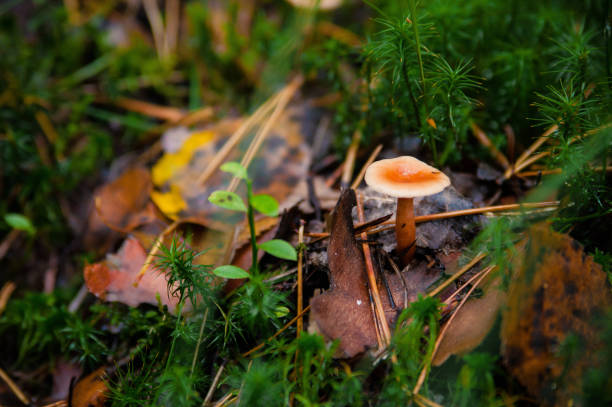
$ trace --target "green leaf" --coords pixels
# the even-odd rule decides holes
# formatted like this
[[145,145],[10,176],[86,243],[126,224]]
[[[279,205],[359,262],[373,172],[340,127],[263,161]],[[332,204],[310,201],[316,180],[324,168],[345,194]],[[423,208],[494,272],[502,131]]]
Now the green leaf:
[[248,178],[247,171],[240,163],[236,162],[226,162],[219,168],[223,171],[228,172],[232,174],[236,177],[242,179],[246,179]]
[[250,275],[243,269],[239,267],[231,265],[224,265],[216,268],[213,272],[216,275],[223,278],[232,279],[237,279],[250,278]]
[[285,306],[277,306],[275,310],[275,315],[279,318],[281,318],[289,314],[290,310]]
[[5,222],[14,229],[25,231],[32,235],[34,234],[36,230],[29,219],[23,215],[16,213],[9,213],[4,216]]
[[214,191],[207,200],[213,204],[226,209],[237,211],[246,212],[247,208],[241,198],[235,193],[228,191],[221,190],[219,191]]
[[278,215],[278,211],[279,205],[275,198],[269,195],[265,194],[260,194],[252,197],[251,200],[251,205],[258,211],[265,215],[269,216],[274,217]]
[[259,248],[272,255],[279,258],[289,260],[297,261],[297,253],[294,247],[287,242],[283,240],[279,239],[274,239],[258,245]]

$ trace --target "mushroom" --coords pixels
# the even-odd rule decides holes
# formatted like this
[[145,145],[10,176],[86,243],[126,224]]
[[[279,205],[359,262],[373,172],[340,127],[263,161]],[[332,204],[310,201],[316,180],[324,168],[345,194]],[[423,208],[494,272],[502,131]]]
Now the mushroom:
[[396,158],[380,160],[371,164],[366,171],[365,180],[368,185],[375,190],[398,198],[397,205],[395,230],[397,243],[397,251],[404,265],[408,264],[413,257],[415,249],[415,237],[416,233],[414,216],[413,199],[415,197],[431,195],[439,192],[450,185],[450,180],[444,173],[411,156],[401,156]]

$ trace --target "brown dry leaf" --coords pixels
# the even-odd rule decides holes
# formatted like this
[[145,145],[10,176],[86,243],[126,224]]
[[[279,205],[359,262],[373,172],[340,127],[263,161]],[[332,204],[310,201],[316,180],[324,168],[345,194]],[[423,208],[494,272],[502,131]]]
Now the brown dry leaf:
[[128,233],[140,225],[152,222],[158,219],[156,215],[154,206],[149,201],[149,196],[152,189],[152,184],[149,172],[145,168],[137,167],[126,171],[117,179],[101,187],[95,194],[95,201],[96,215],[110,229],[124,233]]
[[84,272],[85,282],[90,292],[100,298],[107,301],[117,301],[135,307],[142,303],[157,304],[156,295],[159,295],[162,304],[167,305],[170,311],[174,312],[179,300],[175,297],[168,296],[167,284],[164,275],[150,267],[140,280],[138,280],[139,273],[147,257],[147,252],[135,237],[127,237],[117,254],[109,254],[106,261],[86,266]]
[[[592,318],[612,304],[610,291],[606,283],[606,276],[599,264],[595,263],[592,257],[585,254],[580,244],[568,236],[554,232],[545,223],[531,227],[525,254],[519,261],[508,293],[508,305],[503,315],[501,334],[504,361],[511,373],[544,405],[567,405],[572,395],[579,392],[582,374],[597,350],[598,334],[592,324]],[[577,334],[583,338],[585,352],[578,362],[565,372],[564,363],[557,355],[560,346],[570,333]],[[565,380],[560,382],[562,374]]]
[[504,302],[507,294],[501,290],[501,279],[496,277],[479,286],[485,291],[482,297],[468,300],[458,312],[451,327],[441,341],[432,363],[435,366],[443,364],[451,355],[458,354],[460,355],[471,351],[481,343],[490,331],[494,324],[501,306]]
[[[206,185],[201,185],[197,182],[201,175],[217,152],[236,129],[239,122],[235,120],[225,120],[205,130],[214,136],[212,140],[196,147],[184,165],[175,167],[160,183],[154,176],[154,181],[161,192],[176,191],[187,206],[176,215],[180,218],[199,218],[208,226],[218,230],[231,230],[235,224],[242,222],[245,216],[241,213],[228,211],[211,204],[207,199],[213,191],[227,188],[232,178],[230,174],[218,170],[207,180]],[[269,194],[283,204],[293,191],[296,185],[306,176],[309,163],[310,151],[304,140],[302,130],[305,121],[311,118],[311,110],[304,104],[294,106],[289,106],[280,117],[249,167],[249,174],[253,180],[254,192]],[[230,154],[226,161],[240,161],[253,136],[245,138]],[[244,184],[236,192],[244,197]]]
[[[157,304],[158,293],[163,305],[167,305],[170,312],[174,312],[178,302],[178,298],[168,295],[167,282],[163,274],[152,266],[147,267],[146,272],[140,277],[140,273],[146,261],[148,253],[139,240],[130,235],[124,242],[117,254],[109,254],[105,261],[86,266],[84,271],[85,281],[90,292],[102,299],[108,301],[118,301],[130,306],[137,306],[142,303]],[[185,221],[175,232],[164,236],[162,244],[168,247],[175,236],[188,236],[187,246],[197,253],[205,252],[195,258],[194,264],[213,264],[222,256],[229,237],[227,233],[217,231]],[[191,307],[186,305],[185,312]]]
[[321,333],[326,339],[334,340],[339,339],[338,357],[350,358],[378,345],[367,285],[365,261],[361,250],[355,239],[351,211],[356,202],[354,190],[347,189],[342,194],[335,209],[332,221],[331,234],[328,249],[328,253],[330,276],[330,287],[328,291],[314,297],[310,301],[311,308],[309,324],[309,331]]
[[104,407],[107,398],[106,394],[108,390],[106,382],[106,368],[101,367],[77,382],[72,391],[71,397],[69,405],[76,407]]

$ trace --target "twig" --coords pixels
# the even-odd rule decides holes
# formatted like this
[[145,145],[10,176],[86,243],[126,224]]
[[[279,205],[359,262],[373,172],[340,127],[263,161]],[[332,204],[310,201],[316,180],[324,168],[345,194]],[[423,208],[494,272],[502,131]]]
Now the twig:
[[361,46],[362,42],[361,38],[352,32],[344,28],[332,23],[328,21],[321,21],[317,24],[316,29],[322,34],[328,36],[346,45],[353,47],[357,47]]
[[508,160],[504,154],[500,151],[497,148],[490,140],[485,133],[476,123],[472,122],[471,124],[471,128],[474,135],[483,146],[487,148],[493,157],[504,169],[510,169],[510,164]]
[[[548,170],[538,170],[524,171],[516,174],[517,176],[522,177],[536,176],[545,175],[558,174],[562,173],[562,168],[555,168]],[[593,171],[602,172],[602,166],[592,168]],[[606,172],[612,172],[612,166],[606,166]]]
[[229,392],[223,397],[215,403],[214,407],[221,407],[229,405],[233,403],[237,400],[237,396],[232,393],[234,392]]
[[0,378],[7,384],[10,389],[14,394],[23,404],[28,405],[30,404],[30,400],[21,390],[15,383],[1,367],[0,369]]
[[266,340],[250,350],[240,356],[245,357],[260,349],[267,343],[282,333],[294,323],[307,312],[310,310],[310,304],[303,309],[301,313],[297,315],[273,335],[266,339]]
[[[384,311],[377,284],[372,262],[372,258],[369,246],[366,242],[362,243],[367,275],[374,302],[377,317],[379,320],[382,333],[382,338],[386,346],[390,345],[391,335],[390,330]],[[363,208],[359,194],[357,200],[357,212],[360,222],[364,222],[365,220]],[[367,235],[365,232],[360,235],[364,241],[367,240]]]
[[7,281],[2,287],[2,289],[0,289],[0,315],[2,314],[12,294],[16,288],[16,284],[11,281]]
[[171,122],[178,122],[186,116],[186,113],[182,110],[177,108],[162,106],[139,100],[122,97],[113,102],[115,105],[124,109],[151,117]]
[[[461,216],[474,215],[491,212],[502,212],[511,210],[522,209],[542,208],[555,207],[559,205],[559,201],[552,201],[548,202],[529,203],[517,204],[511,204],[490,206],[478,208],[474,208],[455,211],[443,212],[435,214],[424,215],[415,217],[415,223],[421,223],[429,221],[445,219]],[[395,223],[395,219],[391,219],[363,230],[370,234],[379,233],[379,232],[393,228]],[[307,236],[317,238],[325,238],[329,237],[329,233],[308,233]],[[363,227],[363,223],[354,225],[356,229]],[[385,227],[372,230],[370,230],[379,225],[385,225]]]
[[355,179],[351,185],[351,189],[356,189],[360,185],[363,178],[367,169],[372,163],[376,158],[384,146],[380,143],[374,150],[371,154],[366,162]]
[[429,293],[427,295],[428,297],[432,297],[439,294],[445,289],[453,282],[468,271],[477,263],[484,258],[488,254],[484,253],[480,253],[471,260],[471,261],[455,273],[448,279],[444,281],[441,285],[437,287]]
[[471,283],[482,275],[482,273],[486,271],[486,268],[475,274],[451,294],[445,299],[441,302],[444,304],[450,304],[452,299],[456,296],[467,287],[469,287]]
[[404,308],[408,308],[408,300],[409,292],[407,283],[404,277],[396,263],[395,263],[391,257],[386,251],[382,250],[380,250],[385,256],[387,260],[396,274],[400,279],[404,288]]
[[416,396],[420,390],[425,380],[427,374],[428,368],[435,355],[444,336],[448,330],[449,327],[461,308],[470,297],[471,294],[482,281],[496,266],[488,266],[485,270],[471,288],[466,295],[462,300],[457,307],[455,311],[449,319],[440,333],[437,339],[429,361],[423,369],[422,369],[417,382],[413,391],[413,394]]
[[[304,237],[304,224],[302,223],[299,228],[298,235],[298,245],[299,249],[298,253],[297,276],[297,314],[300,315],[302,314],[303,304],[303,269]],[[301,315],[297,321],[297,337],[299,337],[302,331],[303,327],[303,319]]]
[[207,405],[210,401],[211,400],[218,383],[226,365],[226,364],[225,360],[221,365],[216,374],[211,385],[201,406],[203,407]]
[[542,158],[550,155],[550,151],[544,151],[528,158],[523,161],[519,164],[515,164],[510,170],[505,173],[502,179],[508,179],[518,172],[527,167],[536,161]]

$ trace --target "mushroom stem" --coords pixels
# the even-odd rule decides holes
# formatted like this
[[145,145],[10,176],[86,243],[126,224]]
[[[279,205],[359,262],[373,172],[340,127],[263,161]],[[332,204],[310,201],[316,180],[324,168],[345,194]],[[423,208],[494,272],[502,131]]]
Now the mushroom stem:
[[398,198],[396,216],[396,228],[397,252],[404,266],[406,266],[413,258],[415,250],[415,238],[416,234],[413,202],[413,198]]

